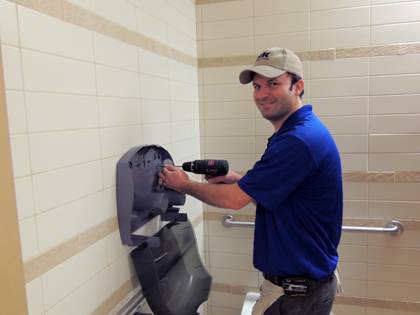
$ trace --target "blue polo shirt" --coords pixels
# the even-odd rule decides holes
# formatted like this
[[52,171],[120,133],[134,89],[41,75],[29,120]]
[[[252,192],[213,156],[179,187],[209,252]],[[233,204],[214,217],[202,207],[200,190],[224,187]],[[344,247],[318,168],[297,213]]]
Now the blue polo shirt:
[[261,158],[238,183],[237,185],[257,202],[254,238],[254,266],[264,273],[281,276],[298,276],[321,279],[330,275],[336,267],[338,260],[337,248],[341,235],[343,202],[341,164],[338,150],[329,131],[312,111],[312,105],[305,105],[289,116],[280,129],[269,138],[267,147]]

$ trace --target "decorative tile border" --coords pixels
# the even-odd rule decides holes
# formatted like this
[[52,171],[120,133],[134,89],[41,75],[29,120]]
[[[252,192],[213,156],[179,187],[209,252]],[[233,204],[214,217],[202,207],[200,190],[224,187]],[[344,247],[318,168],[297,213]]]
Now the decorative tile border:
[[241,1],[239,0],[195,0],[195,4],[198,5],[210,4],[215,3],[229,2],[236,1]]
[[[354,305],[364,307],[372,307],[376,308],[397,310],[401,311],[405,311],[420,312],[420,302],[402,301],[396,301],[384,299],[375,299],[369,298],[355,297],[337,296],[335,300],[335,304],[344,305]],[[243,286],[237,285],[233,285],[218,283],[212,283],[212,291],[220,292],[225,293],[237,295],[245,295],[248,291],[258,292],[257,288]]]
[[97,15],[88,10],[75,5],[64,0],[8,0],[10,1],[64,21],[107,36],[118,40],[178,61],[196,67],[197,65],[197,59],[194,57],[166,45],[150,38],[128,29],[103,17]]

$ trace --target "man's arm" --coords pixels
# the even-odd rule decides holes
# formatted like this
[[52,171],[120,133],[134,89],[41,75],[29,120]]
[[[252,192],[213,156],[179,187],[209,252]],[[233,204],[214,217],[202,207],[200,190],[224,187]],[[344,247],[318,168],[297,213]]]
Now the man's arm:
[[186,173],[179,169],[171,165],[167,165],[162,171],[159,176],[168,188],[191,195],[204,202],[210,205],[223,208],[228,208],[237,210],[240,209],[249,203],[253,201],[251,197],[244,192],[237,184],[222,184],[202,183],[191,181]]

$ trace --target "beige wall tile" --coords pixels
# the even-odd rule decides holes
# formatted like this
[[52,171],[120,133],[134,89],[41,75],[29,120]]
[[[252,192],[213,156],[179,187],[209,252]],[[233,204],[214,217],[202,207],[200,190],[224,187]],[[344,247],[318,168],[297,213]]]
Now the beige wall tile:
[[311,97],[316,98],[330,97],[349,96],[361,96],[368,95],[369,92],[368,87],[368,77],[359,77],[357,78],[350,78],[328,79],[321,79],[311,80]]
[[410,3],[400,3],[387,5],[377,6],[372,6],[372,25],[381,24],[391,24],[411,22],[415,22],[420,20],[420,3],[412,2]]
[[200,5],[201,13],[201,17],[203,22],[214,21],[228,19],[240,18],[249,17],[253,16],[253,1],[249,0],[241,0],[237,1],[214,3],[210,4]]
[[366,7],[349,8],[341,9],[327,10],[311,12],[311,30],[329,29],[350,27],[365,26],[370,26],[370,9],[367,5]]
[[198,102],[198,90],[196,85],[190,83],[186,83],[177,81],[170,81],[170,94],[171,100],[177,101]]
[[[367,246],[349,245],[345,245],[345,244],[340,246],[339,250],[341,266],[344,263],[366,263],[368,258],[368,253]],[[351,268],[351,266],[343,269],[346,271],[346,269]],[[341,272],[342,268],[340,268]]]
[[78,61],[72,59],[23,50],[23,68],[25,88],[30,91],[53,92],[92,95],[96,93],[95,85],[94,66],[90,63]]
[[169,78],[170,64],[170,60],[167,58],[154,53],[143,49],[139,49],[139,62],[140,72],[144,74],[148,74],[165,78]]
[[91,0],[65,0],[68,2],[78,6],[85,9],[90,10],[91,8]]
[[213,306],[211,306],[210,310],[211,310],[209,314],[208,312],[208,315],[217,314],[231,315],[235,315],[239,314],[239,309],[233,308],[228,308]]
[[222,283],[232,285],[239,285],[253,287],[258,287],[258,273],[255,271],[252,272],[248,271],[236,270],[220,268],[211,267],[210,272],[213,278],[213,281],[217,283]]
[[370,58],[370,75],[385,75],[408,74],[415,74],[420,72],[420,55],[414,54],[409,55],[393,56],[383,56]]
[[366,315],[366,311],[365,307],[361,306],[345,305],[340,305],[336,303],[335,303],[333,307],[333,310],[334,314],[341,315]]
[[194,138],[192,139],[183,140],[178,142],[174,142],[172,146],[168,146],[168,151],[170,151],[172,156],[174,160],[177,165],[188,160],[192,160],[201,158],[200,152],[201,152],[200,146],[200,142],[199,138]]
[[309,32],[293,32],[295,33],[290,33],[271,35],[255,35],[255,42],[254,53],[258,54],[270,47],[277,47],[281,45],[282,46],[297,51],[305,50],[309,49],[310,45],[310,41]]
[[367,171],[368,167],[368,156],[369,155],[360,153],[358,154],[342,153],[340,154],[341,158],[342,166],[343,171]]
[[254,42],[253,37],[243,37],[239,38],[221,39],[204,40],[201,42],[202,48],[201,53],[198,54],[198,57],[203,58],[217,57],[224,56],[249,55],[253,54],[254,50]]
[[399,183],[395,184],[377,183],[369,183],[369,198],[375,200],[400,201],[414,201],[418,200],[418,193],[420,186],[420,184],[416,183]]
[[365,297],[367,293],[367,281],[362,280],[344,279],[342,280],[343,290],[344,290],[342,294],[343,296],[360,297]]
[[337,48],[350,47],[366,46],[370,44],[370,27],[354,27],[350,28],[346,28],[329,30],[311,31],[311,49],[321,49],[333,47]]
[[260,0],[254,9],[255,16],[260,16],[278,14],[283,14],[297,12],[302,12],[309,11],[310,5],[310,0],[297,1],[287,0],[281,2],[281,3],[275,0]]
[[217,67],[203,68],[203,84],[213,84],[230,83],[234,83],[239,84],[239,75],[242,70],[246,68],[246,66],[228,66],[224,67]]
[[19,226],[21,245],[22,261],[26,261],[35,256],[39,254],[38,241],[37,237],[36,224],[34,217],[29,217],[31,218],[24,219],[19,222]]
[[34,214],[33,188],[32,187],[32,179],[29,175],[28,177],[23,177],[15,180],[16,201],[17,205],[18,215],[18,219],[21,220],[30,217]]
[[82,163],[96,160],[100,158],[100,145],[99,130],[85,130],[83,131],[70,131],[57,133],[39,134],[34,134],[29,137],[31,157],[32,172],[41,172]]
[[206,141],[205,146],[205,152],[208,153],[255,153],[255,141],[254,137],[206,137],[205,140]]
[[255,119],[233,119],[229,120],[225,119],[226,120],[206,120],[205,131],[206,136],[250,136],[255,134]]
[[366,218],[369,216],[368,205],[369,204],[367,200],[347,200],[345,201],[344,202],[344,206],[343,213],[344,217],[361,218]]
[[381,95],[404,94],[414,94],[420,92],[419,83],[420,85],[420,75],[416,74],[410,75],[405,75],[383,76],[371,77],[370,84],[370,94],[375,95]]
[[3,63],[4,80],[5,88],[8,90],[23,90],[22,68],[21,59],[21,55],[20,50],[14,47],[8,46],[1,44]]
[[18,45],[19,39],[17,20],[17,10],[15,4],[5,0],[1,0],[0,3],[0,42],[3,43],[15,45]]
[[157,18],[149,14],[144,13],[141,9],[136,12],[137,24],[138,24],[137,28],[137,32],[146,36],[154,40],[164,43],[168,42],[168,26],[164,22]]
[[241,308],[243,303],[244,297],[245,296],[240,295],[236,295],[228,293],[220,292],[212,292],[211,295],[211,301],[212,309],[214,306],[218,307],[233,308],[237,309],[237,313]]
[[106,127],[139,124],[141,115],[140,101],[135,98],[125,98],[103,97],[98,97],[97,101],[99,109],[100,123],[100,127]]
[[232,101],[236,101],[243,100],[247,101],[251,100],[252,91],[246,86],[241,85],[237,84],[224,84],[222,85],[211,85],[205,86],[204,94],[204,98],[206,102]]
[[35,208],[37,212],[41,212],[80,198],[89,194],[99,191],[102,187],[100,163],[99,161],[61,169],[50,172],[38,174],[33,176],[34,196]]
[[262,35],[284,33],[291,33],[304,32],[309,30],[309,13],[305,12],[306,13],[292,13],[280,15],[258,16],[255,17],[255,28],[254,35]]
[[214,252],[212,251],[223,253],[240,254],[251,255],[253,248],[253,243],[251,239],[245,238],[241,238],[223,237],[209,236],[209,248],[210,252]]
[[367,153],[368,151],[368,136],[366,135],[338,135],[334,136],[334,140],[335,140],[340,152],[343,153]]
[[255,271],[255,270],[252,264],[252,256],[248,255],[239,255],[235,254],[225,253],[212,252],[210,258],[210,266],[216,268],[225,268],[229,269],[238,270]]
[[157,124],[150,124],[144,125],[142,126],[142,130],[143,142],[146,143],[155,144],[153,143],[160,144],[167,144],[171,142],[171,127],[170,123],[161,123]]
[[315,11],[316,10],[322,10],[331,9],[344,8],[355,7],[366,6],[370,5],[370,1],[368,0],[311,0],[311,10]]
[[369,170],[374,171],[399,170],[413,171],[417,171],[420,163],[420,154],[413,153],[409,154],[405,153],[406,154],[369,154]]
[[101,158],[110,157],[116,155],[121,155],[133,146],[137,145],[142,142],[142,132],[139,126],[129,126],[125,127],[117,127],[107,128],[101,129]]
[[174,60],[170,60],[169,65],[169,77],[171,80],[180,81],[186,83],[193,84],[195,89],[196,87],[197,89],[198,81],[198,70],[196,67],[188,65],[178,61]]
[[170,89],[169,80],[158,77],[149,75],[140,75],[140,85],[141,97],[145,99],[168,100],[170,99]]
[[361,135],[367,134],[368,130],[368,117],[364,116],[358,116],[352,115],[354,116],[345,116],[325,117],[321,117],[321,121],[325,124],[333,135],[342,135],[351,134],[355,135],[357,134]]
[[168,36],[167,45],[184,53],[191,56],[196,57],[196,43],[195,39],[181,32],[176,31],[176,30],[169,26],[168,29]]
[[171,125],[171,139],[173,142],[177,142],[188,139],[194,138],[198,138],[199,136],[199,129],[198,122],[197,120],[195,121],[186,121],[172,122]]
[[419,266],[402,266],[396,265],[368,264],[368,279],[371,281],[384,281],[405,283],[420,284]]
[[372,0],[372,4],[374,5],[379,4],[387,4],[401,2],[411,2],[411,0]]
[[420,135],[413,134],[409,134],[393,135],[386,134],[382,135],[369,135],[369,151],[373,153],[392,153],[390,152],[399,153],[420,153]]
[[[382,272],[386,272],[386,268],[395,267],[398,268],[402,268],[405,264],[404,268],[408,266],[420,266],[420,249],[412,248],[389,248],[385,247],[369,246],[368,251],[368,255],[369,263],[376,264],[372,266],[378,266],[379,263],[381,268],[385,268]],[[393,275],[395,276],[395,272],[399,275],[400,270],[387,270],[393,274],[387,274],[386,278]],[[413,275],[414,279],[418,279],[418,275]],[[384,265],[401,265],[399,266],[382,266]],[[396,283],[397,282],[402,282],[402,279],[397,279]],[[379,275],[379,280],[382,280],[383,276]],[[409,281],[403,281],[406,282],[411,282]],[[369,272],[369,276],[371,275]]]
[[418,301],[420,293],[420,287],[418,284],[398,283],[392,283],[392,286],[386,279],[382,279],[385,281],[368,281],[368,292],[367,297],[377,299],[390,299],[404,301]]
[[29,146],[28,137],[25,135],[15,135],[10,137],[11,152],[13,161],[13,173],[15,178],[30,175],[31,172]]
[[33,314],[38,315],[44,314],[43,296],[41,278],[38,278],[26,284],[26,290],[27,302],[28,310],[29,314]]
[[91,31],[71,24],[24,7],[19,6],[19,24],[22,48],[35,50],[88,61],[93,61],[93,35]]
[[418,22],[413,22],[411,23],[402,23],[398,24],[384,25],[372,26],[372,35],[371,44],[378,45],[382,44],[399,43],[420,42],[420,34],[415,30],[418,30],[420,23]]
[[209,220],[208,225],[208,232],[211,237],[215,236],[220,237],[243,238],[245,243],[252,242],[254,234],[254,228],[230,229],[223,226],[221,221],[219,221]]
[[120,158],[120,156],[116,156],[114,157],[107,158],[101,160],[102,168],[103,188],[108,188],[116,185],[116,167],[117,163]]
[[97,102],[95,96],[86,96],[57,94],[31,93],[25,93],[28,121],[28,128],[30,132],[53,131],[86,128],[93,128],[98,127],[98,120],[99,122]]
[[407,230],[401,235],[385,235],[381,234],[373,235],[373,234],[368,236],[368,242],[369,246],[377,246],[391,248],[420,248],[420,237],[419,239],[420,233],[417,231],[413,231]]
[[367,76],[369,73],[369,60],[366,56],[366,58],[354,58],[330,60],[316,61],[311,61],[311,79],[330,78],[354,77],[361,76]]
[[358,233],[344,232],[341,237],[340,244],[343,245],[347,244],[348,245],[366,245],[367,243],[367,234],[365,233]]
[[105,96],[128,97],[136,98],[140,97],[139,77],[137,73],[104,66],[98,65],[94,68],[96,69],[97,91],[98,95]]
[[137,30],[137,25],[136,16],[137,10],[135,6],[130,3],[126,1],[118,2],[111,1],[109,0],[105,1],[97,0],[91,0],[92,2],[91,7],[93,12],[127,28],[134,31]]
[[250,18],[237,19],[233,20],[223,20],[219,21],[207,22],[202,24],[203,40],[215,39],[226,38],[232,38],[249,36],[254,33],[253,24],[253,20],[250,16]]
[[145,124],[154,123],[158,123],[169,122],[171,117],[171,102],[165,100],[161,100],[143,99],[141,106],[142,110],[141,115],[141,122]]
[[[193,120],[199,120],[200,116],[199,110],[199,106],[198,102],[178,101],[171,101],[170,104],[170,110],[172,121]],[[165,117],[165,113],[160,112],[159,114]]]
[[368,198],[368,184],[366,183],[362,183],[345,182],[343,183],[344,199],[347,200],[367,200]]
[[395,114],[414,113],[420,113],[420,108],[419,110],[418,104],[420,100],[420,95],[389,95],[385,96],[372,96],[370,99],[370,107],[369,109],[371,114],[390,114],[397,113]]
[[9,132],[12,136],[13,134],[26,133],[27,131],[27,119],[25,101],[24,94],[20,92],[10,91],[6,93],[6,101],[8,118]]
[[328,98],[311,98],[311,103],[313,107],[313,111],[318,115],[323,116],[338,116],[342,115],[346,116],[353,115],[367,115],[369,106],[369,96],[362,96],[360,97],[350,97]]
[[356,262],[345,262],[341,261],[339,266],[340,274],[340,275],[343,280],[344,283],[346,279],[357,280],[367,280],[368,276],[368,270],[367,263],[361,262],[362,263]]
[[414,202],[409,202],[373,201],[369,201],[369,216],[375,218],[383,218],[392,219],[396,218],[403,219],[420,219],[420,203],[416,201]]
[[420,130],[420,115],[380,115],[376,116],[370,116],[369,123],[369,129],[370,133],[379,134],[418,133]]
[[418,313],[419,312],[411,312],[399,310],[393,310],[389,309],[377,308],[368,307],[366,310],[366,315],[389,315],[393,314],[400,315],[414,315]]
[[215,102],[204,102],[204,114],[205,119],[235,119],[254,118],[256,114],[256,109],[253,101],[247,101],[237,101]]

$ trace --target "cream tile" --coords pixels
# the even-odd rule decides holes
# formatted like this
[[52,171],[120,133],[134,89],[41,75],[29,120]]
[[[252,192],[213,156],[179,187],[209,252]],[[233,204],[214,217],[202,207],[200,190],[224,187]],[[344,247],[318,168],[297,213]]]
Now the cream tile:
[[418,166],[420,162],[420,154],[416,154],[369,154],[369,170],[376,171],[402,170],[409,171],[418,171]]
[[[171,119],[171,115],[173,112],[171,109],[172,102],[165,100],[161,100],[163,101],[157,100],[146,99],[142,101],[142,107],[141,120],[143,124],[158,123],[169,122]],[[178,102],[181,106],[188,103],[182,102]],[[180,111],[184,112],[183,108],[181,107]],[[181,117],[182,116],[180,112]]]
[[20,220],[30,217],[34,214],[34,202],[33,198],[32,177],[24,177],[15,180],[16,202],[17,202],[18,218]]
[[19,5],[19,24],[21,39],[21,44],[23,48],[32,49],[78,59],[89,61],[93,61],[93,45],[92,32],[88,30],[63,21],[24,7]]
[[414,312],[398,310],[388,309],[380,308],[376,308],[368,307],[366,310],[367,313],[365,314],[370,315],[387,315],[396,314],[396,311],[398,315],[414,315],[419,312]]
[[168,39],[166,44],[170,47],[171,47],[184,53],[195,58],[197,57],[197,52],[196,43],[195,39],[181,32],[180,32],[169,26],[168,27]]
[[84,130],[82,131],[70,131],[57,133],[39,134],[34,134],[29,137],[31,156],[32,169],[33,173],[47,171],[54,169],[82,163],[96,160],[100,158],[100,139],[98,130]]
[[328,128],[333,135],[344,135],[348,134],[357,135],[357,134],[362,135],[367,134],[368,130],[368,118],[365,116],[338,116],[334,117],[321,117],[321,119]]
[[100,127],[105,127],[140,124],[141,110],[140,103],[139,99],[131,98],[98,97],[97,100],[99,109],[100,123]]
[[368,184],[366,183],[350,182],[344,182],[343,184],[344,198],[346,200],[367,200],[368,198]]
[[91,9],[91,0],[67,0],[67,2],[71,3],[80,7],[86,9],[90,11]]
[[196,86],[198,85],[198,71],[197,67],[191,66],[175,60],[169,60],[169,78],[172,80],[179,81],[192,84]]
[[420,35],[417,31],[419,28],[420,22],[414,22],[410,23],[386,25],[372,26],[371,44],[377,45],[384,44],[399,43],[420,42]]
[[35,219],[32,217],[20,221],[19,224],[21,247],[22,257],[22,261],[24,262],[35,256],[39,254],[38,242],[37,237],[37,229]]
[[293,13],[281,15],[273,15],[267,16],[255,17],[255,30],[254,35],[262,35],[284,33],[291,33],[304,32],[309,30],[309,12],[301,13]]
[[8,91],[6,94],[6,99],[8,119],[9,128],[9,132],[12,136],[12,134],[26,133],[27,131],[26,112],[24,94],[19,92]]
[[366,6],[370,5],[370,0],[311,0],[311,10],[315,11],[316,10],[324,10],[331,9],[344,8],[357,7]]
[[241,1],[224,2],[207,4],[199,6],[201,11],[201,17],[203,22],[222,20],[231,19],[236,19],[253,16],[253,1],[249,0],[239,0]]
[[36,219],[38,230],[39,247],[41,252],[44,252],[59,245],[60,244],[71,239],[79,234],[88,230],[105,220],[103,206],[102,193],[95,193],[87,197],[54,209],[48,211],[37,216]]
[[332,310],[334,314],[341,315],[366,315],[366,308],[362,306],[344,305],[340,305],[336,303],[335,303]]
[[420,183],[399,183],[395,184],[379,183],[369,183],[369,198],[373,200],[399,201],[418,201],[418,192],[420,187]]
[[116,167],[117,163],[120,158],[120,156],[116,156],[114,157],[103,159],[101,160],[102,166],[103,187],[106,188],[112,187],[116,185]]
[[205,130],[206,136],[250,136],[255,134],[255,119],[240,119],[230,120],[224,119],[226,120],[206,120]]
[[415,301],[419,300],[420,294],[420,287],[418,284],[400,283],[392,283],[392,285],[387,281],[368,281],[368,293],[367,297],[375,299],[390,299],[400,301]]
[[235,315],[239,314],[239,309],[235,308],[228,308],[213,306],[211,306],[211,312],[207,314],[209,315],[218,314],[231,315]]
[[170,84],[169,80],[154,76],[148,75],[140,75],[140,85],[141,97],[144,99],[167,100],[171,99],[170,98]]
[[376,153],[420,153],[420,135],[413,134],[409,134],[395,135],[383,134],[385,135],[369,135],[369,152]]
[[368,206],[369,204],[367,200],[361,200],[363,201],[355,200],[348,200],[344,201],[344,206],[343,213],[344,217],[361,218],[368,218],[369,216]]
[[255,141],[254,137],[206,137],[205,150],[206,153],[217,153],[221,154],[228,153],[255,153]]
[[58,206],[77,199],[100,190],[102,186],[101,177],[101,170],[99,162],[95,162],[62,169],[33,176],[34,196],[35,206],[36,212],[41,212]]
[[174,160],[176,165],[177,165],[188,160],[198,159],[201,158],[200,151],[200,138],[193,138],[191,139],[184,140],[177,142],[175,142],[170,145],[169,144],[165,145],[167,149],[171,154]]
[[[238,313],[241,308],[244,301],[244,297],[241,295],[236,295],[228,293],[220,292],[212,292],[211,295],[212,295],[211,302],[212,306],[219,307],[232,308],[236,308]],[[226,313],[222,313],[220,314],[224,314]]]
[[102,0],[91,0],[91,6],[92,10],[97,14],[106,18],[129,29],[129,30],[136,31],[137,29],[136,13],[137,13],[136,7],[127,1],[117,2],[109,0],[104,1]]
[[253,21],[252,16],[248,18],[229,20],[222,20],[218,21],[208,22],[202,24],[203,40],[215,39],[228,38],[233,38],[244,37],[253,35],[254,31],[253,26]]
[[115,186],[104,190],[103,193],[104,207],[105,217],[106,219],[115,218],[117,215],[117,211],[116,200],[115,195],[116,197],[116,190]]
[[343,153],[367,153],[368,151],[368,136],[366,135],[335,135],[334,138],[338,147],[340,152]]
[[301,51],[306,50],[310,48],[310,37],[309,32],[294,32],[296,33],[291,33],[271,35],[255,35],[255,41],[254,54],[258,54],[270,47],[278,47],[280,42],[284,47],[297,51]]
[[245,271],[228,269],[211,267],[210,272],[213,278],[213,281],[217,283],[223,283],[231,285],[240,285],[254,287],[258,286],[258,271],[249,272],[251,271]]
[[393,24],[400,23],[415,22],[420,20],[420,3],[412,2],[408,3],[400,3],[387,5],[377,6],[372,6],[372,25],[381,24]]
[[413,0],[372,0],[372,5],[381,4],[385,4],[401,2],[410,2]]
[[210,263],[212,267],[217,268],[226,268],[230,269],[239,270],[255,271],[255,270],[252,264],[252,256],[248,255],[239,255],[224,253],[213,252],[210,256]]
[[[210,220],[208,223],[208,232],[211,237],[241,238],[248,239],[247,241],[244,240],[244,242],[249,242],[253,243],[252,242],[254,235],[254,228],[230,229],[223,226],[221,221],[216,221]],[[236,259],[240,259],[237,256]],[[239,213],[243,214],[242,212]],[[222,267],[224,266],[219,266]]]
[[26,284],[26,293],[27,301],[28,313],[31,315],[40,315],[44,314],[43,297],[41,278],[38,278]]
[[[317,79],[311,80],[311,97],[314,98],[335,97],[348,96],[365,96],[369,95],[368,77],[357,77],[355,78],[347,78],[325,79]],[[331,88],[333,85],[333,89]]]
[[114,68],[97,65],[96,70],[98,95],[108,96],[127,97],[137,98],[140,97],[139,84],[139,74],[129,71],[121,70]]
[[383,76],[371,77],[370,82],[370,95],[381,95],[404,94],[411,94],[420,93],[420,87],[419,89],[420,81],[420,74],[413,74],[409,75],[403,75]]
[[142,127],[143,143],[152,144],[156,144],[160,145],[167,144],[171,142],[171,124],[169,123],[161,123],[157,124],[151,124],[143,125]]
[[102,158],[105,158],[117,155],[121,155],[123,154],[132,147],[138,145],[142,143],[142,134],[139,126],[129,126],[127,127],[117,127],[107,128],[101,129],[101,154]]
[[[367,243],[367,234],[365,233],[354,233],[344,232],[341,237],[340,244],[357,245],[366,245]],[[345,282],[348,283],[349,281]]]
[[20,44],[19,43],[19,38],[17,20],[17,13],[16,4],[12,3],[8,1],[2,0],[0,3],[0,39],[1,43],[16,45]]
[[103,35],[98,33],[94,33],[94,52],[95,62],[101,64],[115,67],[127,70],[132,71],[138,72],[139,67],[138,56],[138,48],[123,42]]
[[11,148],[12,160],[14,177],[20,177],[29,175],[31,173],[29,149],[28,138],[26,135],[14,135],[16,136],[11,136],[10,140]]
[[352,27],[348,28],[328,30],[312,31],[311,34],[311,49],[325,49],[333,47],[336,48],[352,47],[367,46],[370,44],[370,27]]
[[420,55],[412,54],[413,55],[390,56],[385,56],[375,57],[370,59],[370,75],[386,75],[409,74],[415,74],[420,72]]
[[240,101],[218,102],[208,102],[204,103],[204,107],[205,119],[235,119],[254,118],[256,114],[256,109],[254,104],[252,100],[248,101]]
[[203,84],[212,84],[233,83],[238,84],[239,80],[239,75],[241,71],[246,67],[244,66],[228,66],[224,67],[211,67],[202,69],[203,73]]
[[311,12],[311,30],[316,30],[329,29],[351,27],[366,26],[370,26],[370,8],[367,6],[363,7],[351,8],[328,10]]
[[211,85],[205,86],[204,93],[204,98],[206,102],[232,101],[236,101],[243,100],[247,101],[252,100],[252,89],[248,86],[241,85],[237,84],[224,84],[222,85]]
[[171,100],[176,101],[198,102],[198,89],[196,84],[184,83],[185,82],[170,81],[170,94]]
[[419,123],[420,119],[420,115],[376,115],[374,116],[370,116],[369,125],[370,133],[377,134],[384,134],[407,133],[418,133],[420,130],[420,125]]
[[[344,296],[357,297],[365,298],[367,294],[367,281],[362,280],[358,280],[348,279],[344,281],[343,282],[343,291],[342,295]],[[350,314],[353,315],[355,314]]]
[[74,256],[46,273],[42,276],[42,280],[44,293],[44,301],[46,309],[49,309],[90,278],[106,266],[107,262],[107,253],[105,241],[101,241],[96,243],[84,251]]
[[[419,264],[420,249],[410,248],[389,248],[385,247],[369,246],[368,253],[369,263],[376,265],[370,265],[373,270],[378,266],[379,271],[368,274],[374,278],[378,277],[379,280],[384,277],[380,273],[389,272],[391,273],[386,276],[390,275],[394,277],[398,277],[402,273],[408,274],[415,269],[408,269],[401,271],[400,268],[409,268],[409,266],[417,266],[414,268],[418,268]],[[410,281],[405,281],[401,278],[402,279],[394,279],[395,282],[412,282]],[[413,279],[418,279],[418,275],[412,275]]]
[[394,218],[403,219],[420,219],[420,213],[419,211],[420,205],[418,201],[408,202],[398,202],[376,201],[369,201],[369,216],[375,218],[396,219]]
[[[362,263],[366,263],[368,259],[368,253],[367,246],[353,245],[345,245],[345,244],[340,246],[339,250],[341,267],[343,263]],[[356,270],[360,266],[357,264]],[[351,264],[350,266],[349,264],[348,268],[352,268]],[[343,268],[340,268],[340,274],[342,269]],[[346,271],[346,269],[344,266],[344,271]],[[367,270],[362,268],[363,271]]]
[[[170,104],[170,111],[172,119],[172,121],[193,120],[198,120],[200,116],[199,113],[199,106],[198,102],[175,101],[171,101]],[[167,113],[162,111],[158,113],[160,118],[160,116],[166,117]],[[165,109],[166,111],[166,106]],[[152,111],[155,112],[157,111]]]
[[28,91],[34,91],[68,93],[92,95],[96,94],[94,70],[93,64],[45,54],[23,50],[23,68],[25,87]]
[[254,50],[254,41],[253,37],[250,36],[246,37],[225,39],[221,39],[203,40],[201,43],[202,47],[202,51],[198,55],[198,57],[202,58],[221,57],[243,55],[249,55],[253,54]]
[[330,78],[354,77],[361,76],[368,76],[369,72],[369,58],[365,57],[366,58],[358,58],[338,59],[334,60],[312,61],[311,64],[311,79]]
[[377,246],[391,248],[420,248],[419,235],[420,235],[418,231],[407,230],[401,235],[394,237],[389,235],[379,234],[373,235],[369,235],[368,242],[369,246]]
[[168,28],[167,24],[162,21],[161,20],[143,12],[139,9],[136,14],[137,18],[138,27],[137,32],[146,36],[154,40],[164,43],[168,42]]
[[21,54],[19,49],[10,46],[2,45],[1,46],[3,62],[3,68],[4,82],[6,90],[22,90],[23,88],[22,70],[21,59]]
[[98,110],[96,100],[94,96],[85,96],[58,94],[26,93],[25,98],[26,98],[28,121],[28,128],[30,132],[52,131],[59,130],[87,128],[93,128],[98,127]]
[[199,129],[198,122],[197,120],[195,121],[188,121],[172,122],[171,125],[171,141],[176,142],[188,139],[194,138],[198,138],[199,136]]
[[255,122],[255,134],[258,136],[262,135],[266,137],[265,138],[264,141],[266,145],[266,141],[265,140],[274,133],[274,128],[271,123],[267,120],[263,119],[259,119],[257,118]]
[[255,16],[279,14],[283,14],[297,12],[304,12],[309,11],[310,5],[310,0],[297,1],[287,0],[281,2],[281,3],[275,0],[261,0],[254,8],[254,12]]
[[209,241],[209,248],[210,252],[217,252],[224,253],[239,254],[252,255],[253,246],[253,242],[249,239],[239,238],[226,237],[222,237],[210,236]]
[[342,167],[343,171],[367,171],[368,167],[368,155],[366,154],[360,154],[340,153],[341,157]]
[[[386,96],[374,96],[370,97],[370,105],[369,109],[371,114],[413,114],[415,113],[420,114],[420,109],[418,105],[420,101],[420,95],[388,95]],[[395,105],[398,104],[398,106]]]
[[318,115],[323,116],[337,116],[344,115],[342,116],[359,115],[367,115],[369,106],[369,96],[362,96],[360,97],[350,97],[328,98],[312,98],[311,101],[313,107],[313,111]]

